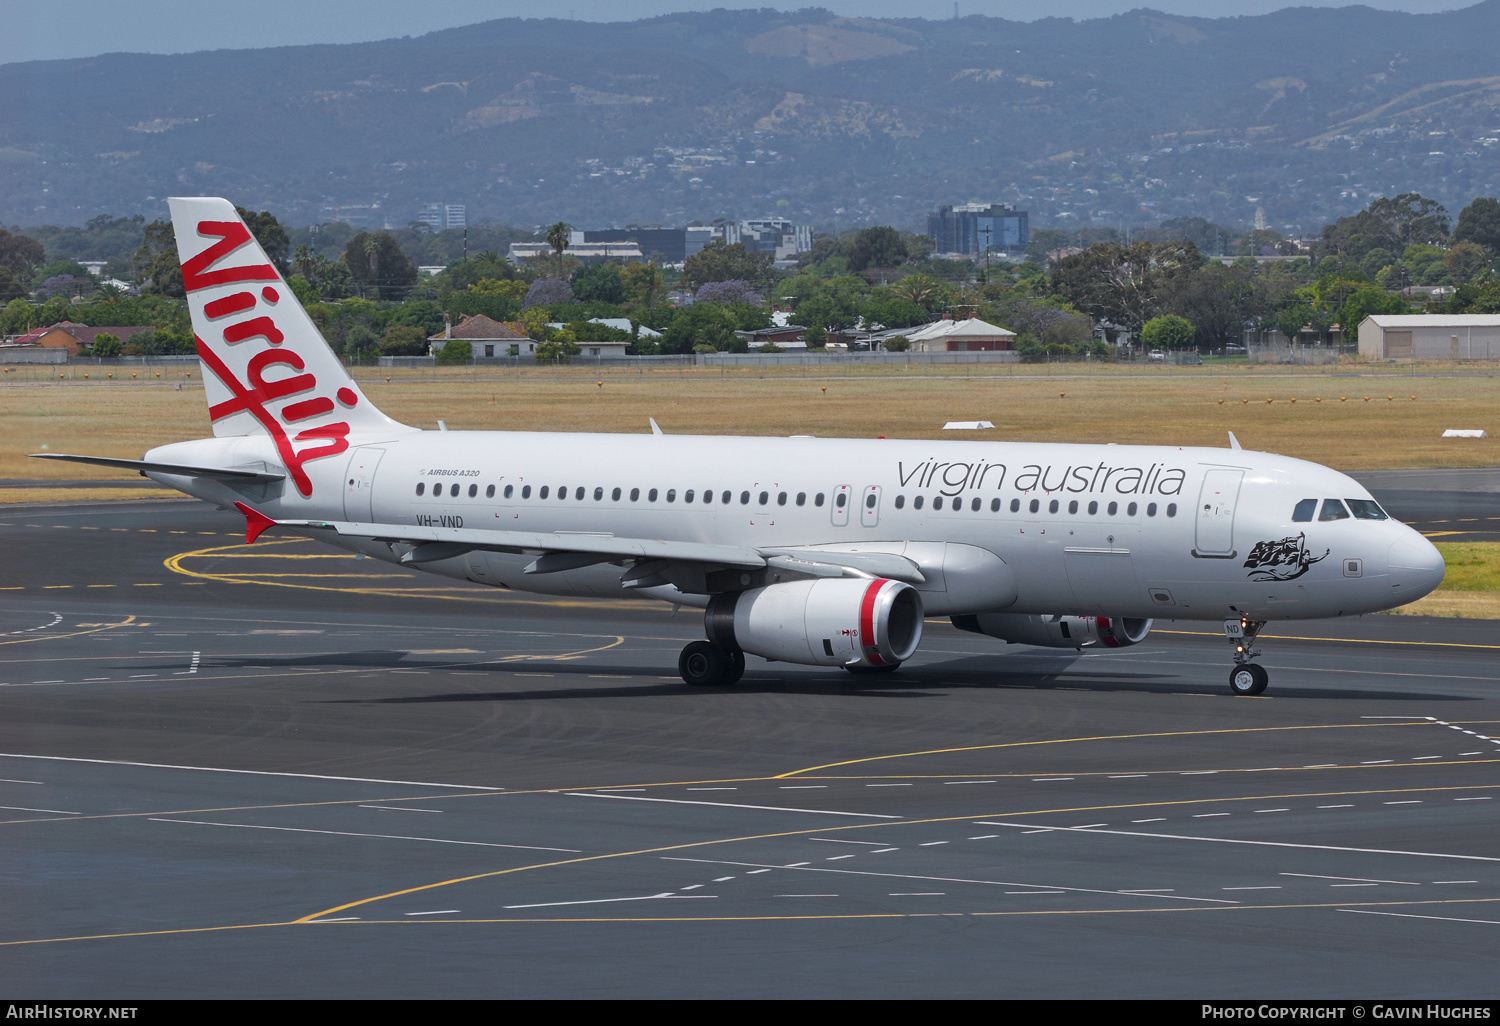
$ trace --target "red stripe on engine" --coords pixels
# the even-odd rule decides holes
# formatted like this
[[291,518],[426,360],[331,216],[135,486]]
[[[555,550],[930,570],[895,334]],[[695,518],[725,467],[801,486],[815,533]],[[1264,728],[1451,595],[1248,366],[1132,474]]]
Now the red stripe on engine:
[[1111,622],[1110,618],[1104,617],[1098,617],[1096,620],[1096,628],[1101,642],[1106,648],[1121,647],[1120,643],[1110,632],[1110,626]]
[[877,649],[873,616],[875,604],[880,590],[888,581],[884,579],[876,579],[869,585],[862,599],[860,617],[860,636],[861,648],[868,660],[875,665],[886,665],[885,661],[880,655]]

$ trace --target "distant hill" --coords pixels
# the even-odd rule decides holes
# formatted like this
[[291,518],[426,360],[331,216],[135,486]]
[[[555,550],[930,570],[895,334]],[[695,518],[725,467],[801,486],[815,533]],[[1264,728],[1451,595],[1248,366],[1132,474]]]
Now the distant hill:
[[78,224],[100,213],[161,215],[166,194],[215,193],[302,225],[332,219],[405,226],[427,201],[467,204],[470,219],[517,225],[665,223],[778,213],[828,229],[884,222],[915,230],[935,203],[1002,200],[1032,211],[1035,226],[1133,225],[1186,213],[1246,226],[1261,208],[1272,227],[1317,225],[1366,205],[1368,195],[1418,190],[1456,207],[1500,188],[1500,0],[1488,0],[1460,11],[1420,16],[1359,7],[1290,9],[1259,17],[1192,19],[1142,10],[1105,19],[1017,22],[974,16],[952,21],[849,19],[825,12],[711,11],[612,24],[514,19],[376,43],[17,63],[0,70],[0,222]]

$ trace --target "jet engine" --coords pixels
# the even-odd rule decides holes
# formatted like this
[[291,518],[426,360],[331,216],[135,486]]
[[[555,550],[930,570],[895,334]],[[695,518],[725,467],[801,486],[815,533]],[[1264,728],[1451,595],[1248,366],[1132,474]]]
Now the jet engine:
[[1143,641],[1152,627],[1153,620],[1086,616],[1049,616],[995,613],[983,613],[972,615],[954,615],[950,621],[959,629],[998,638],[1009,643],[1019,643],[1037,646],[1080,649],[1095,643],[1107,648],[1127,647]]
[[712,597],[704,616],[708,639],[726,652],[743,651],[771,660],[802,664],[852,667],[894,667],[912,656],[921,640],[924,611],[919,593],[910,585],[889,579],[827,578],[788,582]]

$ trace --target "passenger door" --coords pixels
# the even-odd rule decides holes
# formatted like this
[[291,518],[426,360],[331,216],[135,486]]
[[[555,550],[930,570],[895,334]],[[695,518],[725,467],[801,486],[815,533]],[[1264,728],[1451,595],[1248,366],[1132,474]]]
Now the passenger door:
[[345,476],[346,484],[344,490],[344,515],[347,521],[363,523],[374,522],[373,507],[373,484],[378,465],[385,452],[382,448],[362,446],[354,449],[351,455]]
[[1232,558],[1235,554],[1233,542],[1233,526],[1235,509],[1244,471],[1236,469],[1209,469],[1205,476],[1197,505],[1195,544],[1192,555],[1211,558]]

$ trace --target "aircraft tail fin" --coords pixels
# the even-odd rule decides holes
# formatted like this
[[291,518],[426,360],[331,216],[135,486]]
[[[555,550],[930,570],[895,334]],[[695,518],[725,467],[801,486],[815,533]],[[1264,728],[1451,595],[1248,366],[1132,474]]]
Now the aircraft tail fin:
[[312,492],[303,464],[347,451],[349,434],[405,432],[413,430],[385,416],[367,399],[334,354],[232,204],[221,198],[169,198],[169,203],[211,419],[216,437],[268,433],[293,482],[305,497]]

